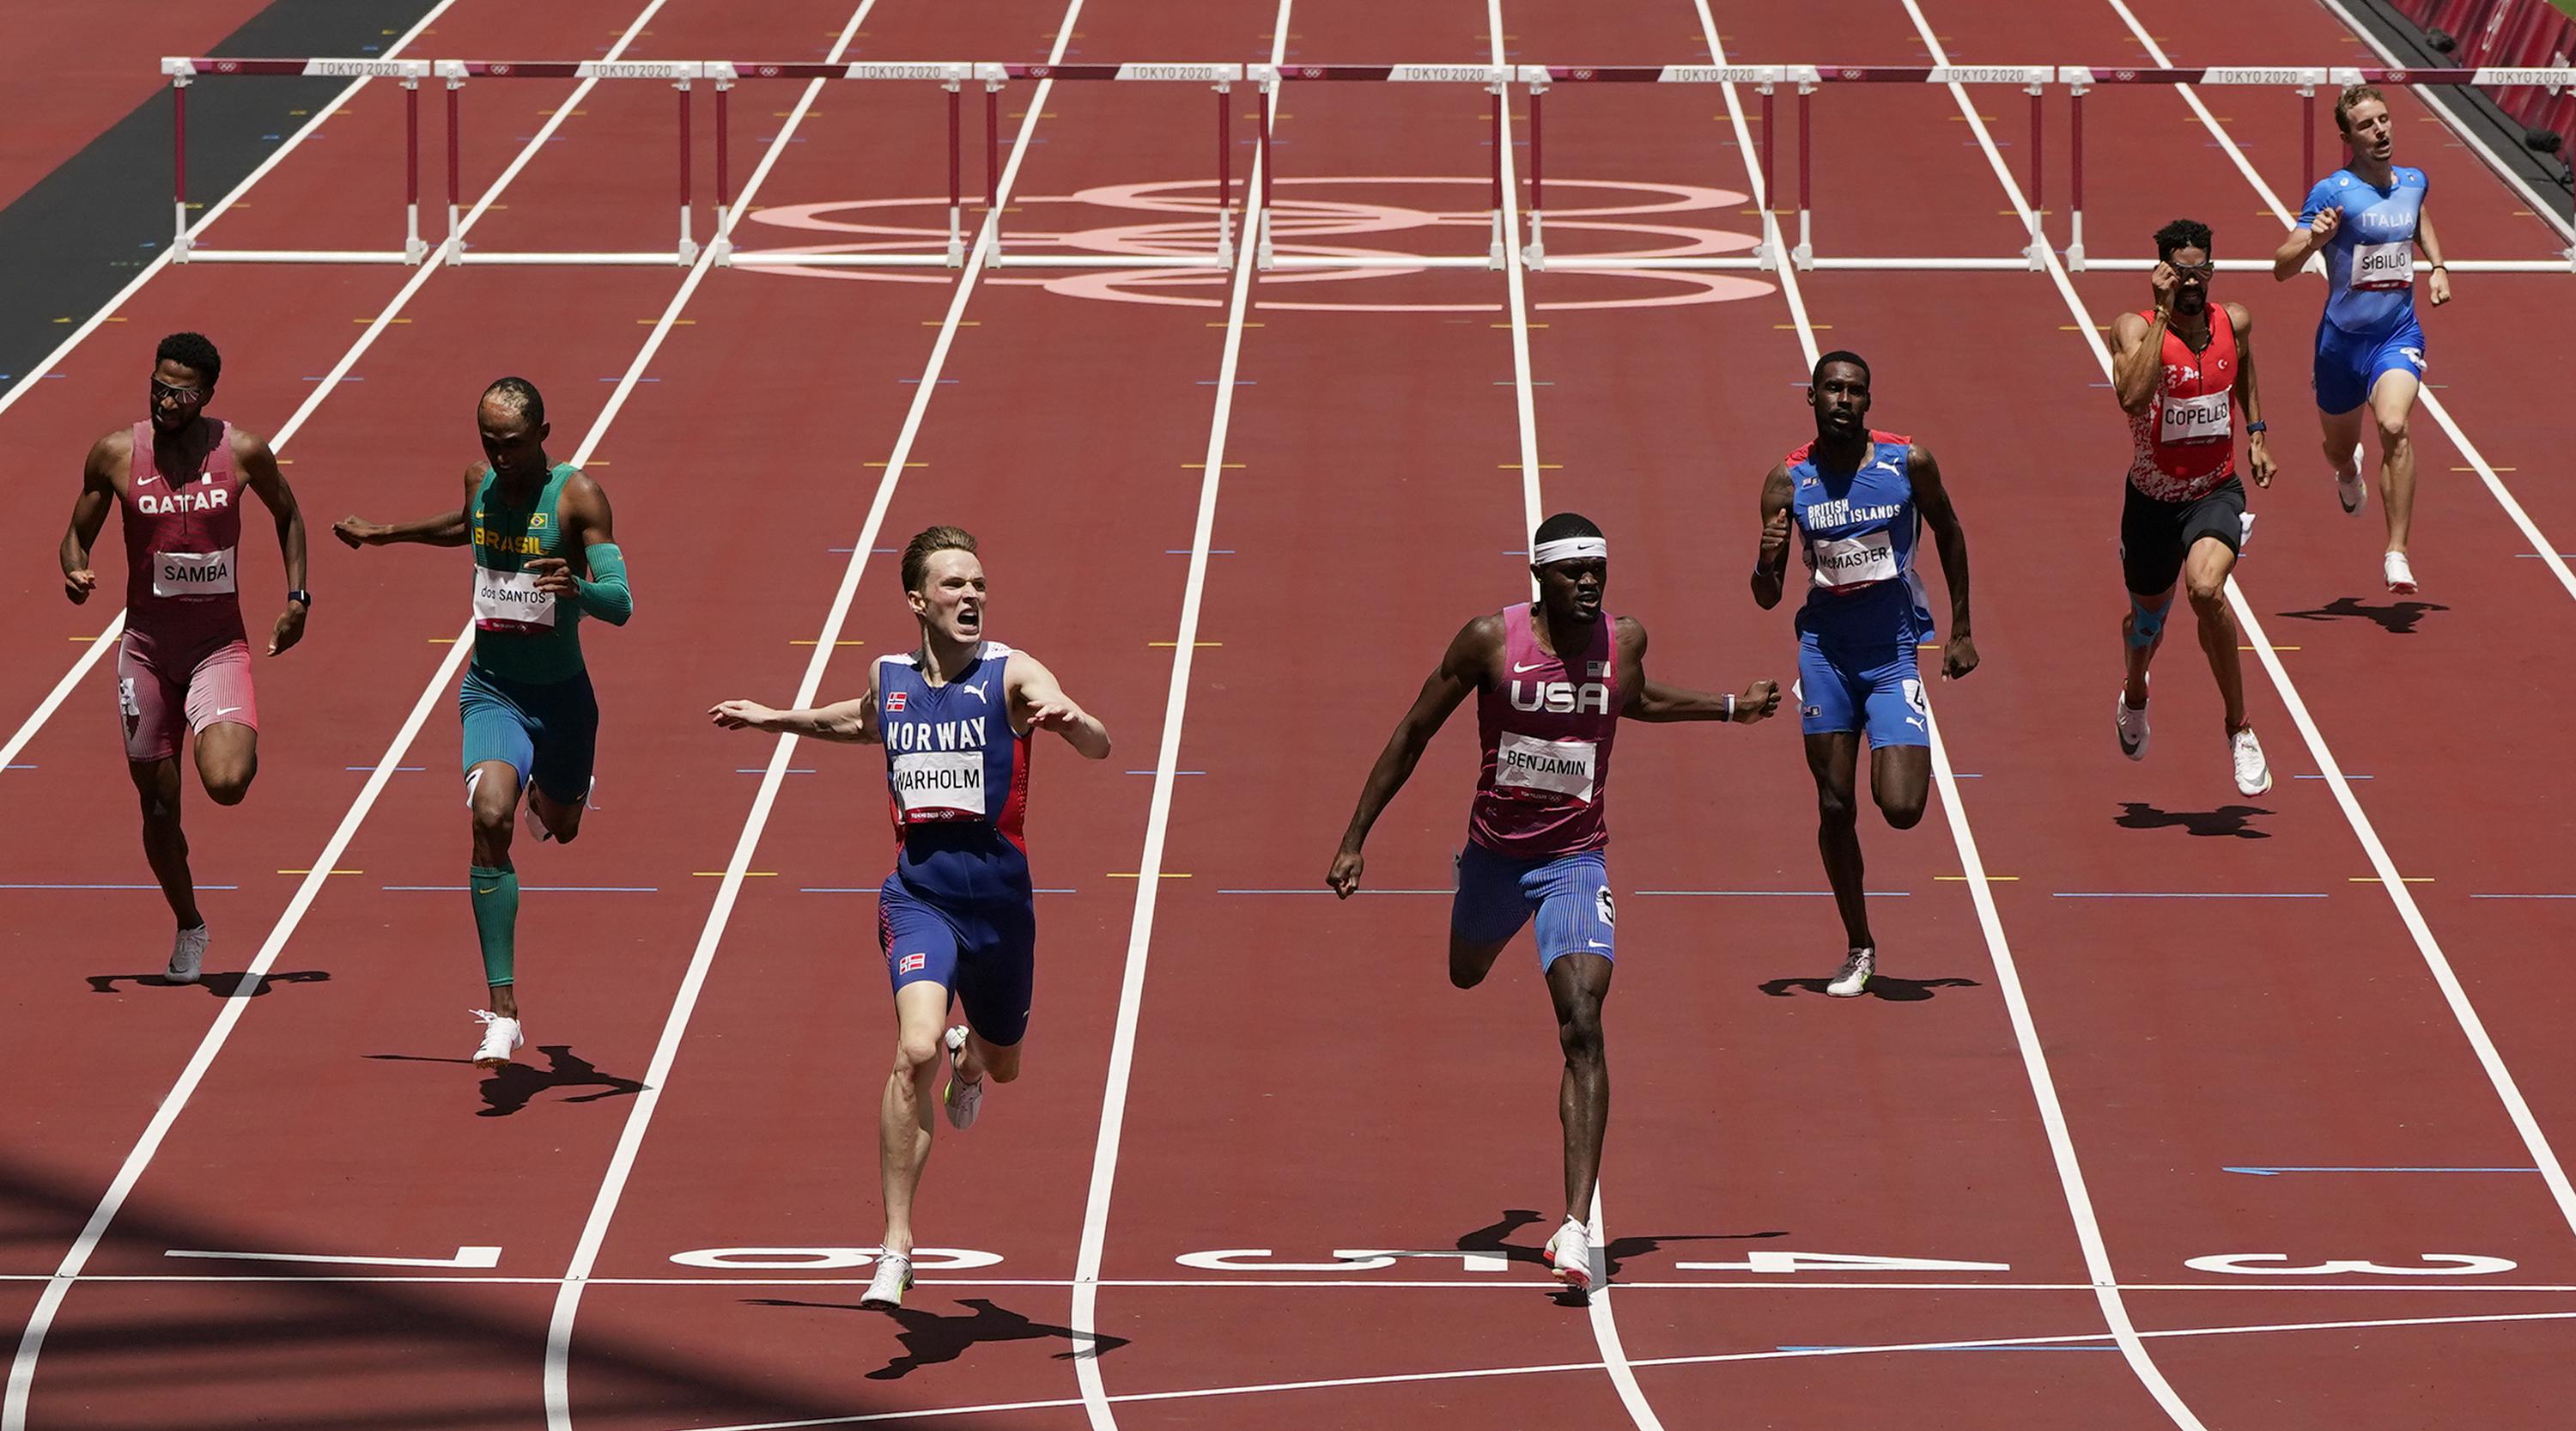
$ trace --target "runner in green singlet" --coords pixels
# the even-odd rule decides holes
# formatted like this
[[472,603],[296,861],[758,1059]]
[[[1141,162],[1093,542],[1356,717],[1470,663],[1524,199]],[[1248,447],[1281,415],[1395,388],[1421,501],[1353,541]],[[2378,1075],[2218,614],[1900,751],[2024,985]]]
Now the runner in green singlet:
[[484,1026],[475,1066],[501,1068],[524,1040],[515,988],[515,934],[520,888],[511,856],[512,816],[525,789],[527,826],[536,839],[570,842],[578,833],[590,785],[599,713],[580,647],[579,626],[585,614],[622,626],[632,614],[632,600],[607,497],[596,482],[571,465],[550,462],[542,397],[526,379],[505,376],[484,391],[477,418],[486,459],[466,469],[461,508],[405,524],[385,525],[350,516],[334,525],[335,535],[352,547],[402,542],[473,547],[475,633],[473,656],[459,688],[464,774],[473,823],[472,904],[493,1009],[475,1013]]

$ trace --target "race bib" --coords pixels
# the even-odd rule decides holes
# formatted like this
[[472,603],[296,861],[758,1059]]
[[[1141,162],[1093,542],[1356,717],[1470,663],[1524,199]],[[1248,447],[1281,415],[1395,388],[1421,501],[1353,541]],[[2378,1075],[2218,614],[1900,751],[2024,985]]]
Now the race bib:
[[2375,290],[2394,290],[2410,288],[2414,279],[2412,241],[2401,241],[2377,244],[2359,244],[2354,248],[2351,285],[2354,289]]
[[536,632],[551,630],[556,624],[555,595],[538,590],[535,573],[498,571],[478,565],[475,569],[474,616],[478,630]]
[[2192,396],[2168,396],[2161,399],[2161,440],[2168,443],[2226,440],[2232,436],[2231,391],[2223,389],[2216,392]]
[[1494,782],[1497,787],[1544,791],[1590,804],[1595,792],[1597,743],[1583,740],[1544,740],[1505,731],[1498,740]]
[[910,752],[894,755],[891,766],[892,789],[905,824],[983,817],[987,812],[985,789],[985,752],[978,750]]
[[152,594],[157,597],[178,598],[233,594],[236,590],[235,549],[208,553],[158,552],[152,554]]
[[1893,579],[1898,573],[1889,533],[1883,530],[1849,538],[1815,540],[1808,555],[1814,586],[1832,589],[1852,587]]

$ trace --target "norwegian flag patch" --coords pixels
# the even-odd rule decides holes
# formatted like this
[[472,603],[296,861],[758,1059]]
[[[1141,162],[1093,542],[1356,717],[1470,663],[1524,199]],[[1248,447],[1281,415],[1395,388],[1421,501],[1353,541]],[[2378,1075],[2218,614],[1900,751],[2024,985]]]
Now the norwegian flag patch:
[[897,974],[906,974],[919,971],[926,967],[926,953],[912,953],[901,957],[897,965]]
[[905,708],[908,693],[899,691],[887,694],[884,699],[883,708],[888,713],[901,713]]

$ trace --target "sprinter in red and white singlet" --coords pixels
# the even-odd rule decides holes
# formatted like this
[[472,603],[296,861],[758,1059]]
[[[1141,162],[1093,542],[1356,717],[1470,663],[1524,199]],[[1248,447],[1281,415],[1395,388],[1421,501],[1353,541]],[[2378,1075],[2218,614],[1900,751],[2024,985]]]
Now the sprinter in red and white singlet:
[[1471,693],[1477,697],[1482,759],[1465,845],[1458,854],[1449,946],[1449,977],[1461,989],[1479,985],[1503,949],[1535,915],[1540,958],[1560,1027],[1566,1216],[1544,1252],[1558,1280],[1586,1292],[1597,1276],[1587,1224],[1606,1122],[1608,1086],[1601,1020],[1615,953],[1615,908],[1606,873],[1606,798],[1617,719],[1760,721],[1777,711],[1776,683],[1756,680],[1742,695],[1711,695],[1652,683],[1642,670],[1647,637],[1641,623],[1604,612],[1608,546],[1596,524],[1568,512],[1540,525],[1531,548],[1539,598],[1472,619],[1461,629],[1375,763],[1328,875],[1327,885],[1344,898],[1360,888],[1366,836],[1448,717]]
[[242,493],[256,495],[272,514],[285,566],[286,606],[272,627],[266,653],[279,655],[300,640],[307,609],[305,533],[299,508],[268,447],[258,436],[202,413],[220,375],[221,356],[202,335],[179,332],[158,345],[146,421],[112,431],[95,442],[84,464],[83,486],[59,552],[66,597],[84,603],[97,585],[91,554],[110,508],[121,508],[127,557],[126,626],[118,654],[118,697],[130,773],[141,800],[146,854],[178,926],[166,976],[176,983],[198,979],[209,935],[198,907],[180,820],[179,746],[192,731],[200,783],[216,804],[233,805],[243,800],[257,768],[257,721],[246,635],[238,597]]

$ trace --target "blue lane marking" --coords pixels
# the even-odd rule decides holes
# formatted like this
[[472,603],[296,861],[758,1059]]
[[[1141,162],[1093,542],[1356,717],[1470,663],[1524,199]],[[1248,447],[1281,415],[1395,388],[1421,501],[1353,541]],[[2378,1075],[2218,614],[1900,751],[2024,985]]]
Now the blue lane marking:
[[[2328,778],[2321,774],[2298,774],[2293,778],[2303,780],[2320,780]],[[2375,777],[2365,774],[2347,774],[2343,777],[2348,780],[2369,780]]]
[[[1901,1350],[1919,1352],[2115,1352],[2120,1349],[2114,1344],[2007,1343],[2002,1344],[1952,1345],[1927,1345],[1907,1347]],[[1887,1348],[1871,1346],[1819,1345],[1780,1345],[1774,1349],[1784,1352],[1828,1352],[1882,1350]]]
[[[613,376],[602,377],[597,380],[604,383],[614,383],[622,381],[622,376]],[[640,383],[657,383],[662,380],[657,377],[640,377],[636,381]]]
[[[881,884],[863,887],[801,887],[799,892],[845,894],[879,894],[882,890]],[[1073,894],[1079,892],[1073,888],[1041,888],[1033,889],[1034,894]]]
[[[2516,558],[2529,559],[2542,559],[2542,554],[2536,553],[2515,553]],[[2562,560],[2576,560],[2576,553],[2558,553],[2557,556]]]
[[[1782,890],[1718,889],[1692,890],[1669,889],[1632,890],[1634,896],[1784,897],[1805,897],[1832,898],[1831,890]],[[1866,897],[1873,898],[1911,897],[1911,891],[1864,890]]]
[[[833,554],[855,554],[857,550],[854,546],[827,548],[827,552]],[[888,555],[897,554],[897,549],[889,548],[871,548],[870,554]]]
[[[1234,386],[1249,386],[1258,385],[1256,380],[1239,380],[1234,381]],[[1219,385],[1219,380],[1196,380],[1196,385],[1205,385],[1210,386]]]
[[2227,1166],[2223,1171],[2258,1176],[2274,1176],[2285,1173],[2537,1173],[2537,1168],[2519,1167],[2426,1166]]
[[2329,896],[2323,893],[2289,892],[2127,891],[2053,891],[2051,897],[2085,899],[2220,899],[2299,900],[2324,899]]
[[2543,900],[2576,899],[2576,893],[2480,893],[2471,895],[2471,899],[2536,899]]
[[[942,385],[955,384],[960,380],[953,378],[941,378],[933,380],[935,384]],[[919,385],[923,380],[919,378],[901,378],[898,383],[904,384]]]
[[[397,766],[392,768],[395,773],[419,773],[426,767],[410,766]],[[369,765],[351,765],[343,768],[352,772],[372,772],[376,767]]]
[[[657,892],[659,887],[561,886],[521,885],[521,893],[570,892],[613,893]],[[466,892],[467,885],[448,886],[386,885],[381,888],[388,892]]]
[[[124,883],[0,883],[0,889],[13,890],[37,890],[126,891],[159,890],[158,884]],[[240,886],[232,884],[199,884],[194,887],[200,890],[236,890]]]
[[[1240,888],[1220,888],[1217,893],[1233,895],[1329,895],[1335,892],[1321,886],[1313,888],[1272,889]],[[1362,895],[1450,895],[1456,892],[1451,888],[1428,889],[1374,889],[1364,888],[1356,892]]]
[[38,768],[34,763],[13,763],[1,768],[9,770],[30,770]]
[[[305,376],[300,380],[308,382],[321,382],[330,380],[327,374],[316,376]],[[338,381],[347,382],[363,382],[365,377],[358,375],[345,375]]]

